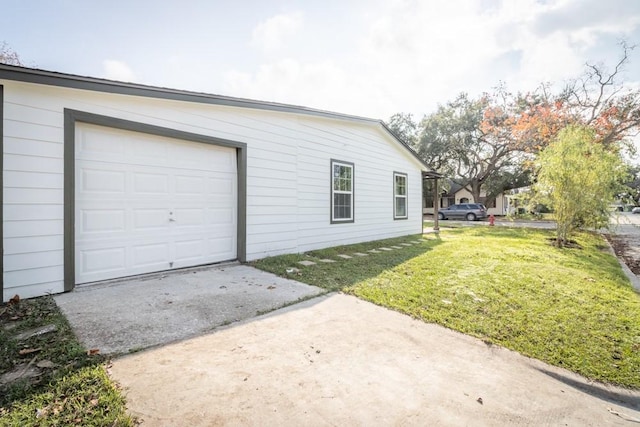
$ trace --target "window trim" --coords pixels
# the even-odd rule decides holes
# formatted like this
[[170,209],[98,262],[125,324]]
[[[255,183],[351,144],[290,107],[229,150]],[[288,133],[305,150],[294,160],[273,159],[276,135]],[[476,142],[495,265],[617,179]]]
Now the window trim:
[[[329,179],[330,187],[330,224],[334,224],[355,223],[355,168],[354,163],[335,159],[330,159],[330,181]],[[335,195],[334,186],[334,180],[333,171],[335,165],[345,166],[351,168],[351,191],[349,192],[340,191],[336,194],[350,194],[351,198],[350,209],[351,207],[351,217],[346,219],[334,218],[334,193]]]
[[[409,210],[408,203],[408,174],[406,173],[394,171],[392,185],[393,183],[393,220],[404,220],[408,219],[408,214]],[[405,195],[400,195],[396,194],[396,177],[399,176],[404,177],[405,183]],[[398,198],[405,198],[405,216],[397,216],[397,202]]]

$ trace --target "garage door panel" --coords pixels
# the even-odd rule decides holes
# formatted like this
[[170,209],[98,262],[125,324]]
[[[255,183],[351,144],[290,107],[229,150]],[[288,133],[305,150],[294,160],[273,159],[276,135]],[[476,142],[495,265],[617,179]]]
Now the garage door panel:
[[81,124],[77,132],[76,165],[76,283],[82,283],[156,271],[235,259],[237,254],[236,244],[237,222],[236,212],[237,196],[237,178],[235,149],[141,134]]
[[86,209],[81,211],[80,233],[84,234],[102,232],[125,232],[126,214],[125,209]]
[[130,155],[128,159],[128,163],[161,166],[168,165],[169,151],[169,144],[165,141],[152,136],[140,135],[136,135],[130,142]]
[[110,130],[106,128],[89,125],[84,125],[76,129],[76,152],[80,154],[83,159],[89,160],[93,159],[105,161],[123,161],[125,158],[125,149],[126,141],[122,138],[118,138],[119,132]]
[[201,208],[195,209],[175,209],[174,213],[175,221],[177,227],[187,227],[192,226],[201,227],[206,224],[205,218],[206,214],[205,209]]
[[208,208],[206,214],[211,223],[216,224],[224,224],[231,228],[235,223],[235,209],[229,208]]
[[169,189],[169,181],[170,177],[165,174],[153,173],[146,173],[138,172],[133,174],[133,189],[134,195],[155,194],[161,194],[168,197]]
[[155,266],[161,269],[167,268],[170,257],[170,245],[167,243],[158,243],[154,244],[148,244],[133,246],[132,249],[132,266],[135,267]]
[[107,248],[88,249],[81,252],[81,257],[83,269],[83,273],[91,274],[100,273],[107,273],[121,271],[125,270],[126,262],[126,247],[109,247]]
[[200,195],[205,194],[206,188],[206,178],[198,176],[175,176],[174,181],[176,186],[174,186],[176,195]]
[[157,209],[133,209],[132,211],[133,217],[132,232],[140,231],[145,232],[151,229],[159,230],[160,229],[169,230],[170,222],[170,211],[164,208]]
[[196,262],[201,262],[206,257],[206,240],[200,237],[194,239],[177,241],[175,244],[175,261],[183,261],[192,260]]
[[234,183],[230,179],[220,178],[210,178],[208,182],[208,189],[207,193],[213,195],[229,195],[233,194],[234,188]]
[[208,252],[212,254],[225,254],[235,250],[235,239],[230,236],[225,238],[212,238],[207,240]]
[[87,168],[83,168],[80,181],[78,187],[81,191],[96,193],[115,193],[124,194],[126,186],[126,173],[122,171],[106,170]]

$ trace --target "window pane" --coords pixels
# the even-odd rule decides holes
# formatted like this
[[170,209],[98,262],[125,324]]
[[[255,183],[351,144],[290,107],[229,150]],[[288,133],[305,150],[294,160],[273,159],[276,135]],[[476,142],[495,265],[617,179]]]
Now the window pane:
[[338,191],[351,191],[352,185],[352,168],[348,166],[334,165],[333,188]]
[[396,217],[403,217],[407,216],[406,202],[406,198],[402,197],[396,197],[396,205],[395,209],[396,213]]
[[395,194],[398,195],[406,195],[406,177],[401,175],[396,175],[395,178]]
[[334,215],[334,219],[351,219],[351,194],[334,194],[334,209],[333,207]]
[[346,179],[350,180],[351,178],[351,168],[346,166],[342,166],[343,172],[343,177]]

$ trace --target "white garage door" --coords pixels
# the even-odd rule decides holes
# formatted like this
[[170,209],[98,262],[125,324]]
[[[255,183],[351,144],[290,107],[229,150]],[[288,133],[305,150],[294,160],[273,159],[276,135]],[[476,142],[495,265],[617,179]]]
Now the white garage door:
[[75,236],[76,284],[235,259],[237,255],[237,166],[235,149],[162,137],[79,123],[76,129]]

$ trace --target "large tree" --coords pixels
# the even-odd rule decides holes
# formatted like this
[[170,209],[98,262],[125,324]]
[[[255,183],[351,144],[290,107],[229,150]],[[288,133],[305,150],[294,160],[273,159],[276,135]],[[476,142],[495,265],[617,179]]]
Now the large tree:
[[412,148],[416,148],[419,134],[418,124],[414,120],[412,114],[408,113],[396,113],[390,117],[390,118],[386,123],[387,127],[398,137]]
[[624,147],[631,137],[637,136],[640,129],[640,90],[625,86],[623,79],[623,71],[629,60],[629,55],[633,48],[622,42],[620,57],[612,68],[602,64],[586,64],[584,72],[580,76],[565,83],[555,94],[550,83],[542,84],[532,92],[512,94],[502,88],[499,92],[501,96],[494,99],[503,99],[490,109],[485,124],[485,131],[498,137],[511,139],[514,146],[526,152],[535,153],[542,149],[555,139],[559,132],[569,124],[581,125],[591,128],[594,132],[595,141],[612,150],[618,150]]
[[536,154],[549,145],[563,129],[570,125],[585,126],[593,131],[595,141],[609,151],[618,152],[624,147],[631,147],[628,141],[640,132],[640,90],[624,84],[623,71],[632,48],[622,42],[620,58],[611,68],[601,64],[587,64],[582,75],[561,85],[545,83],[530,92],[510,93],[505,86],[500,86],[493,92],[474,98],[462,93],[456,99],[438,107],[437,111],[425,117],[417,126],[409,114],[400,113],[391,117],[388,126],[403,139],[408,142],[429,165],[469,191],[478,202],[482,191],[491,199],[504,190],[525,184]]
[[561,247],[567,244],[575,230],[585,227],[599,228],[607,225],[609,220],[609,205],[619,191],[627,175],[627,168],[619,152],[608,150],[606,146],[598,141],[596,131],[585,126],[570,125],[558,133],[557,138],[540,152],[536,162],[537,170],[537,178],[534,187],[534,202],[546,204],[553,209],[556,223],[557,245]]
[[434,169],[444,174],[471,193],[475,201],[479,201],[481,192],[485,189],[487,199],[491,199],[507,188],[512,188],[524,172],[520,166],[522,162],[520,151],[514,146],[509,138],[504,138],[494,132],[487,132],[485,124],[488,114],[496,111],[494,95],[486,94],[474,100],[463,92],[454,100],[438,107],[436,112],[424,118],[420,124],[421,131],[417,150],[419,155]]

